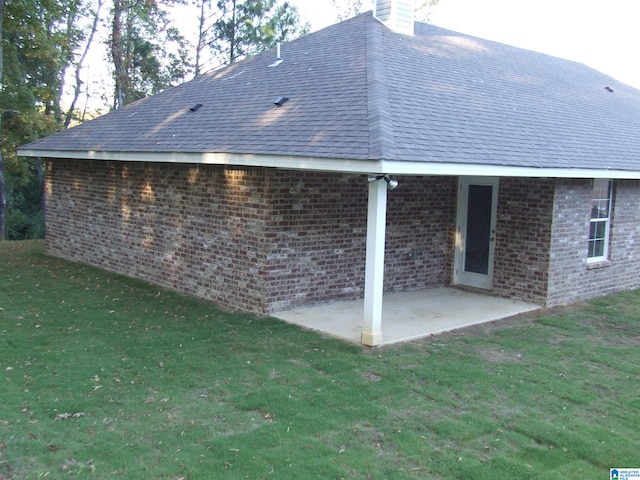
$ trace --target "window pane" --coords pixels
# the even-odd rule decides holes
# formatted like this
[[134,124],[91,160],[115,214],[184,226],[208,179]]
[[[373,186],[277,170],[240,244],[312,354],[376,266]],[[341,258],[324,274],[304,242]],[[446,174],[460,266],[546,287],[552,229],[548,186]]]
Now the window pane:
[[589,235],[590,240],[601,239],[605,239],[607,223],[606,221],[595,221],[590,223],[590,237]]
[[594,179],[593,184],[593,198],[610,199],[610,187],[611,181],[608,179]]
[[598,257],[604,257],[605,239],[599,239],[595,240],[589,242],[589,258]]
[[611,191],[612,181],[605,179],[594,179],[591,206],[591,218],[589,234],[588,258],[605,258],[608,254],[607,247],[610,222],[611,204]]
[[604,179],[594,179],[592,199],[592,209],[591,218],[608,218],[609,216],[610,202],[611,194],[610,190],[612,181]]
[[605,218],[609,217],[609,200],[598,200],[594,199],[592,202],[592,208],[591,217],[592,219]]

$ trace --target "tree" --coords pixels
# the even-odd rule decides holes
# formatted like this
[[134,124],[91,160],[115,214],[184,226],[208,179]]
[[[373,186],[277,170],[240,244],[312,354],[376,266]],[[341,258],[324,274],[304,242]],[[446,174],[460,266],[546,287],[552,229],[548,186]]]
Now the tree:
[[198,34],[196,46],[194,72],[196,77],[202,73],[202,54],[207,45],[207,36],[208,24],[211,18],[212,14],[210,14],[211,6],[211,0],[195,0],[195,5],[199,8],[198,23]]
[[362,12],[362,0],[331,0],[331,4],[336,10],[336,22],[341,22],[347,19],[355,16]]
[[[2,151],[4,144],[2,140],[2,126],[4,114],[4,111],[0,110],[0,192],[0,241],[6,240],[6,233],[7,229],[6,222],[6,186],[4,162],[4,157]],[[4,90],[3,67],[3,28],[4,8],[5,0],[0,0],[0,88]]]
[[281,2],[274,0],[218,0],[214,11],[211,0],[198,0],[200,7],[200,25],[196,66],[196,73],[200,73],[202,65],[200,51],[208,46],[213,57],[218,64],[230,64],[273,47],[276,43],[289,41],[307,33],[311,27],[307,24],[302,25],[299,13],[296,7],[287,1]]
[[73,95],[68,109],[64,119],[64,129],[69,127],[74,117],[77,103],[81,93],[83,82],[81,76],[81,72],[92,46],[94,37],[97,33],[100,20],[100,16],[105,0],[98,0],[95,9],[89,9],[91,17],[91,22],[89,31],[84,48],[80,54],[78,60],[73,62],[73,66],[75,70],[73,76],[74,80]]
[[[363,0],[332,0],[331,2],[336,11],[336,21],[340,22],[356,15],[363,11]],[[428,22],[431,13],[433,9],[437,4],[439,0],[421,0],[416,2],[415,11],[415,17],[417,21]],[[367,2],[368,5],[371,2]]]
[[265,49],[271,48],[278,43],[284,43],[309,33],[310,27],[309,23],[302,24],[300,14],[296,7],[285,1],[284,3],[277,5],[274,13],[268,21],[266,30],[268,35],[264,44]]
[[11,111],[5,112],[3,138],[2,144],[6,170],[6,196],[7,200],[6,221],[7,239],[12,240],[31,238],[41,238],[44,234],[44,165],[40,158],[26,159],[16,157],[16,147],[56,131],[59,127],[53,116],[45,116],[41,111],[33,110],[25,112]]
[[415,19],[418,21],[428,23],[430,19],[431,14],[435,6],[438,4],[439,0],[422,0],[416,5],[415,14]]
[[171,23],[165,7],[183,3],[181,0],[113,0],[111,12],[111,35],[109,44],[115,87],[113,106],[118,108],[148,95],[157,93],[183,81],[190,69],[186,40]]
[[60,103],[63,87],[64,74],[73,57],[74,53],[82,38],[82,33],[76,26],[78,16],[82,10],[82,0],[32,0],[28,2],[13,0],[5,0],[3,35],[4,46],[3,55],[5,64],[3,73],[4,81],[3,101],[21,111],[29,110],[37,105],[45,115],[53,115],[58,120],[62,119]]
[[[33,196],[38,207],[43,202],[40,197],[43,175],[42,162],[36,161],[22,163],[16,161],[14,148],[17,142],[25,143],[55,131],[60,123],[62,116],[60,105],[64,73],[82,36],[81,31],[75,26],[77,17],[82,10],[82,0],[0,0],[2,4],[2,25],[0,38],[2,65],[1,73],[2,85],[0,92],[0,136],[1,140],[0,157],[0,238],[5,239],[8,231],[12,232],[11,219],[15,209],[15,198]],[[33,176],[34,182],[17,182],[15,176],[26,171]],[[38,189],[33,195],[24,193],[29,187]]]

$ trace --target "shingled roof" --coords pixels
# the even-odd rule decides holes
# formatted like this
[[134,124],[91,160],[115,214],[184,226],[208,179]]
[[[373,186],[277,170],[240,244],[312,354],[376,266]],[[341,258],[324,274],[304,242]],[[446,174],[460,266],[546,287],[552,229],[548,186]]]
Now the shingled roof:
[[[346,166],[335,169],[372,171],[375,164],[389,173],[428,172],[441,165],[553,169],[640,172],[640,92],[585,65],[418,23],[413,36],[393,33],[369,12],[281,46],[281,63],[273,67],[277,53],[273,50],[212,72],[81,125],[21,147],[20,154],[35,156],[118,159],[148,159],[154,161],[197,161],[242,163],[243,159],[269,164],[269,158],[287,157],[294,168],[312,168],[313,162]],[[290,99],[280,107],[273,104],[279,96]],[[196,103],[203,107],[191,111]]]

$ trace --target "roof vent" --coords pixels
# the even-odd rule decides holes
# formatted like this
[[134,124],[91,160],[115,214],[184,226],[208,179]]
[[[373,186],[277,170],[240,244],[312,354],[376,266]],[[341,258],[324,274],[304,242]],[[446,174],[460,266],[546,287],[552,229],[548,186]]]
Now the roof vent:
[[274,106],[276,107],[280,107],[286,103],[289,99],[289,98],[283,96],[278,98],[274,101]]
[[204,104],[198,103],[195,104],[188,109],[193,112],[194,112],[200,109],[203,105]]
[[608,86],[604,87],[606,91],[610,92],[608,93],[612,93],[614,92],[613,88],[612,88]]
[[284,61],[281,59],[280,52],[280,44],[278,41],[277,46],[277,58],[274,62],[267,66],[270,67],[275,67],[281,64]]
[[374,17],[380,20],[390,29],[397,33],[412,35],[414,34],[414,0],[375,0],[374,5]]

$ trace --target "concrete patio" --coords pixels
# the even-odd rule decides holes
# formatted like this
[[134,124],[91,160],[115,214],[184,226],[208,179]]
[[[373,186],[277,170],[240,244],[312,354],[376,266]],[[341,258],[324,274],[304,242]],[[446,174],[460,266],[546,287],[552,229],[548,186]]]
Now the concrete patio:
[[[501,319],[540,308],[539,306],[519,301],[476,294],[453,288],[442,287],[427,290],[405,293],[388,294],[384,296],[382,320],[382,345],[408,341],[469,326]],[[276,313],[274,316],[287,322],[325,333],[360,345],[363,320],[363,299],[358,301],[340,302]]]

